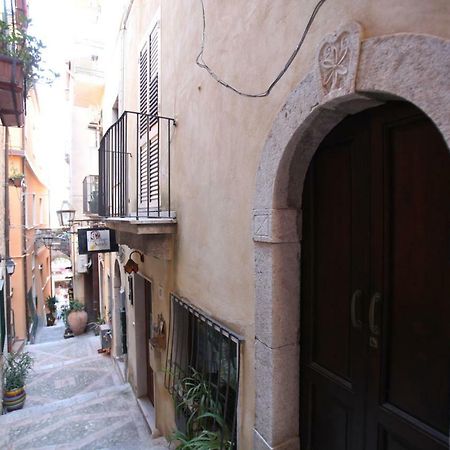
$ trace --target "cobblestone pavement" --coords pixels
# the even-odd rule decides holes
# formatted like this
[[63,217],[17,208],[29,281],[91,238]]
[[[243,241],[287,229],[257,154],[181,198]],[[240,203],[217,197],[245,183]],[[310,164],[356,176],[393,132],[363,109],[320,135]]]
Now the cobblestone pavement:
[[99,337],[92,334],[86,334],[66,340],[62,339],[64,328],[60,327],[44,328],[36,340],[39,344],[29,345],[25,348],[35,359],[34,370],[26,387],[27,397],[24,409],[0,416],[0,449],[16,450],[23,449],[70,450],[105,449],[142,450],[146,449],[161,450],[170,448],[164,438],[152,439],[151,433],[136,402],[134,395],[128,383],[123,384],[110,357],[96,352],[100,345]]

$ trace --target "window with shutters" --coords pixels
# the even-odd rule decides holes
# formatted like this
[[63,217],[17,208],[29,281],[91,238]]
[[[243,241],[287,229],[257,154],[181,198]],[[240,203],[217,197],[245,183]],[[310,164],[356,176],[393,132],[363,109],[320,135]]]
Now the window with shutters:
[[159,97],[159,35],[160,31],[158,22],[152,30],[139,55],[139,106],[141,114],[139,120],[139,139],[140,143],[139,148],[139,205],[143,210],[153,206],[158,201],[160,188],[159,171],[159,125],[157,117],[158,113]]

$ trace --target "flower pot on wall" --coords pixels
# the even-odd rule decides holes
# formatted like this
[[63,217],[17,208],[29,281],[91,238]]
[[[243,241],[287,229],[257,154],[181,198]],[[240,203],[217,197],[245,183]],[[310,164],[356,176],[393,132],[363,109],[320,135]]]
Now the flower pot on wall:
[[84,333],[86,328],[88,316],[86,311],[71,311],[68,316],[67,320],[70,328],[75,336],[79,335]]

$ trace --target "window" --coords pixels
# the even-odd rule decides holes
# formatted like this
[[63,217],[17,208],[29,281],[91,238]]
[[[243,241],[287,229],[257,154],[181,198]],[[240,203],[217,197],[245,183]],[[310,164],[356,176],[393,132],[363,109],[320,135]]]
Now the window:
[[[220,420],[210,420],[208,431],[218,432],[222,449],[236,449],[236,435],[240,352],[241,338],[223,326],[204,315],[191,305],[172,295],[171,300],[171,315],[165,381],[165,385],[179,406],[184,404],[184,408],[177,408],[177,426],[179,430],[188,434],[186,422],[193,412],[192,403],[185,396],[187,391],[186,385],[192,386],[193,381],[203,385],[206,393],[204,397],[211,399],[205,402],[212,405],[213,411],[206,411],[220,416]],[[179,415],[184,415],[184,422],[180,419]]]
[[32,196],[32,218],[31,225],[34,226],[37,224],[36,211],[36,194],[33,193]]
[[43,224],[44,222],[44,212],[43,203],[43,199],[41,196],[39,199],[39,224]]

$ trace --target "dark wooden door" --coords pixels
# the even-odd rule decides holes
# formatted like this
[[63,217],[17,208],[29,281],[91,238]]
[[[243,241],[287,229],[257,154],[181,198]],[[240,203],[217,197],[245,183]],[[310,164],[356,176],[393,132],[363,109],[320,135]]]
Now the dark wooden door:
[[145,280],[144,288],[145,302],[145,310],[146,320],[145,325],[146,331],[145,335],[146,343],[145,341],[146,355],[147,379],[147,395],[152,404],[154,405],[154,375],[153,370],[150,364],[150,344],[152,321],[152,300],[151,283],[147,280]]
[[347,118],[327,136],[316,153],[306,178],[303,201],[301,344],[301,406],[300,429],[302,450],[440,450],[447,448],[449,419],[450,265],[450,158],[444,141],[430,120],[409,104],[393,103]]

